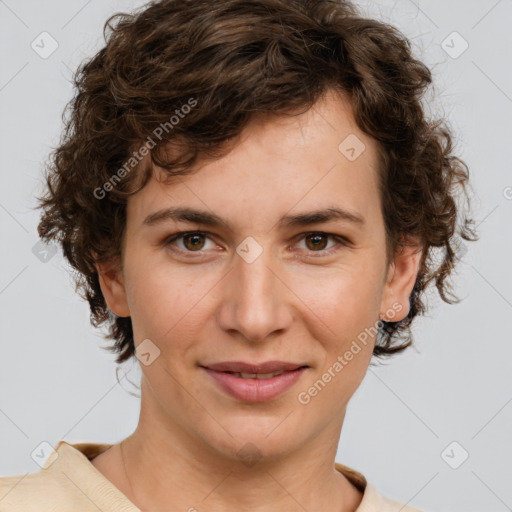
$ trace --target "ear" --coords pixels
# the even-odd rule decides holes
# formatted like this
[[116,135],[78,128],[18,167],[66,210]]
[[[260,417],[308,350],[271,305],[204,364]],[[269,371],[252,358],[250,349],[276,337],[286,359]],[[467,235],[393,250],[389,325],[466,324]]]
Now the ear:
[[389,266],[385,284],[383,291],[380,310],[380,319],[389,322],[397,322],[404,319],[408,315],[410,308],[409,299],[415,284],[422,255],[422,248],[419,243],[418,239],[410,237],[406,239],[404,244],[398,247],[395,257]]
[[98,274],[99,283],[106,302],[110,310],[119,317],[130,317],[130,312],[127,301],[125,287],[122,272],[118,264],[110,261],[103,263],[96,263],[96,267]]

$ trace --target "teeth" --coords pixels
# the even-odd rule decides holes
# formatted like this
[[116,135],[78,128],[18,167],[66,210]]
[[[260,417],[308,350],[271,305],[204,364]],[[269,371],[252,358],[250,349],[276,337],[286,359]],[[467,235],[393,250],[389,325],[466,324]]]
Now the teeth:
[[279,371],[279,372],[268,373],[262,374],[257,374],[257,379],[268,379],[274,377],[283,373],[283,371]]
[[271,373],[262,373],[258,374],[252,373],[235,373],[232,375],[246,379],[267,379],[280,375],[284,373],[284,371],[281,371],[283,370]]

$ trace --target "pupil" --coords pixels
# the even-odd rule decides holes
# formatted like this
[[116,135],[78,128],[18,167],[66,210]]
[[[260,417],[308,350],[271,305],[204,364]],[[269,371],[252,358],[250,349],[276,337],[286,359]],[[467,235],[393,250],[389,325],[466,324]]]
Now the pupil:
[[308,237],[308,240],[315,240],[322,239],[324,240],[324,244],[321,244],[321,248],[319,245],[314,243],[313,247],[311,248],[315,249],[316,247],[316,249],[320,248],[321,249],[325,248],[325,241],[326,237],[324,235],[318,234],[316,235],[310,235],[312,236]]
[[[188,249],[201,248],[205,244],[199,244],[199,246],[195,243],[203,236],[198,234],[193,234],[195,235],[189,235],[185,237],[185,244]],[[189,245],[191,245],[186,242],[191,240],[195,240],[194,241],[190,247]]]

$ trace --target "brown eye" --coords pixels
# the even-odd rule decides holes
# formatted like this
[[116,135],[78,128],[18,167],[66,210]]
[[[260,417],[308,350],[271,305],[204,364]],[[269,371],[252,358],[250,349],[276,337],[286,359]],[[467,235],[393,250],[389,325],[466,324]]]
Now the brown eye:
[[302,234],[299,244],[299,248],[302,253],[305,253],[306,257],[320,257],[332,255],[344,247],[350,247],[350,242],[342,236],[324,232],[311,232]]
[[305,237],[307,249],[315,251],[316,250],[324,250],[327,245],[329,236],[325,234],[321,233],[313,233]]
[[164,245],[169,246],[173,246],[173,251],[176,247],[178,251],[191,253],[192,252],[203,253],[208,249],[208,240],[214,247],[215,245],[209,236],[203,232],[180,232],[172,236],[165,241],[164,240]]
[[184,246],[189,250],[193,251],[202,249],[204,245],[204,235],[195,233],[191,234],[185,235],[184,234],[183,239]]

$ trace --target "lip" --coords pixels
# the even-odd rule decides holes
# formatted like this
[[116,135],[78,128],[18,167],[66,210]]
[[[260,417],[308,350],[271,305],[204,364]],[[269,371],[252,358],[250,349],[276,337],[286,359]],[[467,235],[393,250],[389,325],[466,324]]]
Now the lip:
[[[269,361],[257,364],[240,362],[224,362],[201,367],[224,392],[237,399],[246,402],[265,402],[275,399],[296,384],[307,367],[306,365],[276,361]],[[226,372],[245,373],[274,373],[273,372],[284,371],[280,375],[266,379],[250,378],[245,378]]]
[[230,371],[231,372],[256,373],[270,373],[280,371],[291,371],[307,365],[300,363],[296,363],[280,361],[267,361],[255,364],[238,361],[234,361],[230,362],[221,362],[202,366],[215,371],[222,372]]

